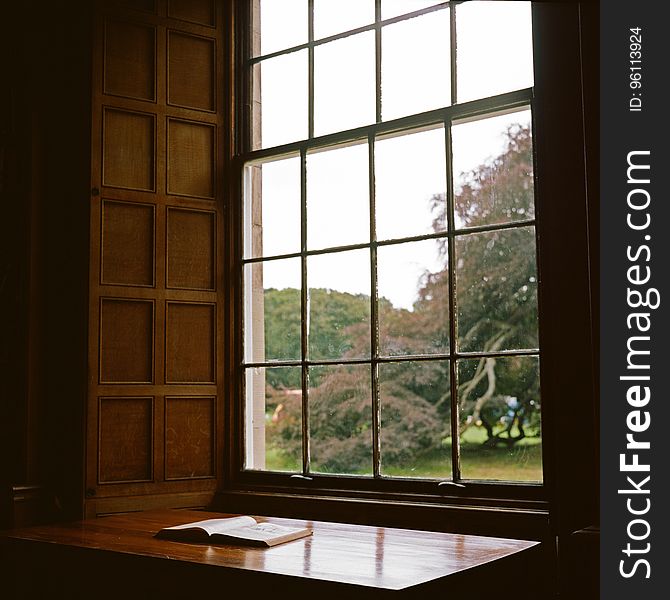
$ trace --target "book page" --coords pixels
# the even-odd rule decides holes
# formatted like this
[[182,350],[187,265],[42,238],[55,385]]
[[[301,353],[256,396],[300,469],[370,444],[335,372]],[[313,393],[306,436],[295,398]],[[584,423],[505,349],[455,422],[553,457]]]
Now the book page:
[[205,531],[210,535],[218,533],[226,533],[231,530],[243,527],[245,528],[257,525],[256,520],[249,516],[241,516],[239,517],[217,519],[209,519],[166,528],[162,531],[184,530],[191,529],[201,529]]
[[244,539],[262,541],[269,541],[306,530],[299,528],[291,528],[269,523],[255,523],[255,524],[224,532],[226,536]]

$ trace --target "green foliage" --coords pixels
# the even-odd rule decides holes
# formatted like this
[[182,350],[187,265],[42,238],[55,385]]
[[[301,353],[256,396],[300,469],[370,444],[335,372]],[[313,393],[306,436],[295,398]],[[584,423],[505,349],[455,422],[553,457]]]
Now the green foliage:
[[[309,290],[310,314],[310,356],[319,359],[332,359],[347,355],[356,344],[369,343],[369,330],[370,300],[369,296],[344,293],[326,289],[313,288]],[[300,326],[301,306],[300,290],[288,288],[280,290],[272,289],[265,289],[265,340],[266,356],[277,357],[288,359],[299,359],[301,354]],[[268,372],[267,381],[273,388],[301,388],[301,383],[299,370],[277,370]],[[368,339],[357,339],[361,336]]]
[[[370,473],[372,466],[371,384],[370,367],[362,365],[350,365],[334,367],[320,367],[310,370],[321,381],[310,394],[310,420],[312,470],[330,473]],[[432,382],[423,378],[437,376],[436,367],[432,364],[432,375],[422,368],[416,369],[413,377],[409,365],[388,365],[381,386],[381,395],[384,453],[385,465],[399,465],[412,463],[418,454],[439,448],[442,438],[448,435],[449,419],[444,419],[436,405],[414,391],[425,391],[429,397],[436,397],[439,392]],[[282,421],[268,424],[268,440],[288,456],[295,456],[299,451],[301,441],[300,430],[300,396],[271,388],[268,392],[268,404],[274,407],[282,405]],[[400,371],[405,371],[404,379]]]

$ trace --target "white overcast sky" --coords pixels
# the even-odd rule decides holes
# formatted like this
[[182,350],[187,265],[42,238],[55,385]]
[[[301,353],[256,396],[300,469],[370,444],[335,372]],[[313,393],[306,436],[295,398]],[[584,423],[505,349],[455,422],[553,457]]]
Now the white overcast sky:
[[[458,102],[467,101],[533,85],[530,2],[474,2],[457,5]],[[446,192],[443,128],[376,141],[375,166],[377,239],[388,239],[432,232],[431,195]],[[382,119],[390,119],[450,104],[449,72],[449,17],[447,9],[382,28]],[[307,216],[308,250],[370,241],[367,143],[309,154],[307,162]],[[367,32],[315,47],[315,135],[375,123],[375,77],[374,32]],[[307,50],[261,62],[263,146],[268,147],[307,138]],[[300,250],[300,160],[296,156],[263,165],[263,246],[266,257]],[[394,306],[412,309],[422,272],[442,269],[434,240],[380,249],[378,260],[379,295],[390,300]],[[506,128],[513,123],[529,124],[530,114],[526,111],[454,126],[452,133],[454,170],[458,188],[459,175],[502,153]],[[308,285],[370,295],[369,250],[359,250],[308,258]],[[265,54],[307,42],[307,0],[261,0],[261,54]],[[314,0],[316,39],[372,23],[374,19],[374,0]],[[299,259],[264,263],[264,288],[283,288],[300,286]],[[426,0],[382,0],[382,19],[437,4]]]

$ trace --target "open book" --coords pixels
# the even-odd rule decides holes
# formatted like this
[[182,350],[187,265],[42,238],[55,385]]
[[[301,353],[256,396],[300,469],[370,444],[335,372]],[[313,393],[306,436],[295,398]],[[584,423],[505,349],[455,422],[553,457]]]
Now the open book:
[[260,523],[250,516],[241,516],[231,518],[211,519],[163,528],[155,536],[159,538],[187,542],[229,543],[269,547],[311,535],[313,530],[305,528],[292,528],[264,522]]

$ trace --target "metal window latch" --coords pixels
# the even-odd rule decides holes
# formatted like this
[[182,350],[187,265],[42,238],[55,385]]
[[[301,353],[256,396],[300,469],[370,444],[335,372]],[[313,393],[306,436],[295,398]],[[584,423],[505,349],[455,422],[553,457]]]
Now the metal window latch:
[[442,481],[438,483],[438,488],[441,487],[449,486],[461,488],[465,488],[466,486],[462,484],[451,481]]

